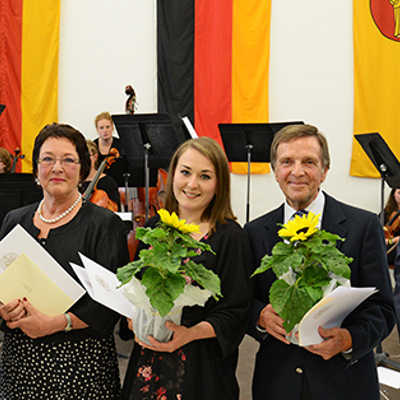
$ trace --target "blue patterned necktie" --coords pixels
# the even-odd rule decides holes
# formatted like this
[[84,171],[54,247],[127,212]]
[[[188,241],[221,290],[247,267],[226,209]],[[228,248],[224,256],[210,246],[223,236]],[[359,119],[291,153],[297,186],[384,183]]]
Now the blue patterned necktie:
[[298,210],[292,215],[291,219],[294,219],[296,215],[297,216],[302,217],[303,215],[307,215],[309,212],[307,210],[301,209],[299,210]]

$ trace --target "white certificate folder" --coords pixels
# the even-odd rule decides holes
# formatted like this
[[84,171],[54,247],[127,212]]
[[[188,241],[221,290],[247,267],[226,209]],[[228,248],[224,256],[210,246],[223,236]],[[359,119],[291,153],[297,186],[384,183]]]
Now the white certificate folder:
[[360,304],[378,290],[374,287],[347,287],[339,286],[328,295],[322,299],[307,312],[299,324],[298,330],[299,336],[299,342],[300,346],[306,346],[321,343],[323,340],[318,332],[318,327],[321,326],[327,328],[340,327],[345,317],[349,314]]
[[16,298],[26,297],[34,306],[47,315],[55,315],[63,313],[71,307],[86,291],[71,277],[40,244],[18,224],[0,242],[0,302],[6,303]]
[[78,253],[83,263],[84,267],[77,266],[76,264],[70,263],[72,267],[86,289],[89,295],[96,301],[126,317],[133,318],[135,308],[124,295],[121,283],[115,274],[82,254]]

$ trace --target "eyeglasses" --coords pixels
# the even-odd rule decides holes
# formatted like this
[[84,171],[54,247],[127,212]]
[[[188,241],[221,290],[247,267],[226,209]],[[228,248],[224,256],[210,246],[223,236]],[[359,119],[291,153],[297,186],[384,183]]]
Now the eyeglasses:
[[58,158],[53,157],[49,156],[46,156],[38,160],[38,163],[42,164],[43,166],[48,167],[55,165],[56,161],[60,161],[60,164],[64,167],[71,167],[77,164],[80,164],[80,161],[73,158],[72,157]]

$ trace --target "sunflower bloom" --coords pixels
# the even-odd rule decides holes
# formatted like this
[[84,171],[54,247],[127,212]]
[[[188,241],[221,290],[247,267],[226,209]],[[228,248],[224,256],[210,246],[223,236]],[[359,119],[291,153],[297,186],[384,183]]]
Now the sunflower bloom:
[[305,241],[309,237],[313,235],[318,229],[316,227],[319,220],[320,214],[316,215],[310,212],[306,215],[300,216],[296,215],[294,219],[287,222],[278,232],[278,236],[285,238],[290,239],[291,242],[296,241]]
[[161,209],[157,211],[160,216],[162,222],[167,225],[179,230],[183,233],[186,233],[199,232],[199,226],[194,224],[186,224],[186,220],[184,219],[179,219],[179,218],[175,212],[170,213],[166,210],[165,209]]

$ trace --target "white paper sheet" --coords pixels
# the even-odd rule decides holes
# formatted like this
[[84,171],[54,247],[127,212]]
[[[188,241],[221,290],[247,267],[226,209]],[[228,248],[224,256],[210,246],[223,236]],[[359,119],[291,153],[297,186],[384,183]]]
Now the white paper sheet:
[[115,214],[116,214],[124,221],[132,221],[132,212],[115,212]]
[[396,389],[400,389],[400,372],[395,371],[381,366],[380,365],[377,369],[378,373],[378,379],[380,384],[383,384],[392,387]]
[[38,266],[47,276],[75,302],[85,293],[85,290],[72,278],[40,244],[19,225],[16,225],[0,242],[0,273],[13,261],[23,253]]
[[72,267],[77,276],[85,288],[89,295],[93,298],[94,295],[92,286],[87,272],[85,268],[75,264],[71,262],[70,264]]
[[299,346],[306,346],[321,343],[323,340],[318,332],[318,327],[321,326],[325,328],[340,327],[346,316],[368,297],[377,291],[376,288],[370,287],[363,288],[347,287],[340,286],[334,290],[327,296],[322,299],[307,312],[299,324],[298,330],[299,338]]
[[124,295],[122,288],[118,288],[120,282],[115,274],[82,254],[78,253],[84,266],[84,268],[78,266],[72,263],[70,263],[72,267],[87,290],[90,296],[96,301],[128,318],[132,318],[134,313],[134,307]]

